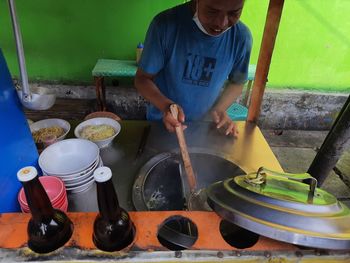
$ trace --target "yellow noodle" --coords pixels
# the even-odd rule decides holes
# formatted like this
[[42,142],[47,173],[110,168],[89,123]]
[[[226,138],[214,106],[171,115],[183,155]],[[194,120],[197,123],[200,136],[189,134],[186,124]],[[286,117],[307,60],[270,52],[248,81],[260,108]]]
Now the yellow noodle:
[[80,133],[80,136],[85,139],[91,140],[92,141],[97,141],[106,139],[112,136],[116,133],[112,126],[103,124],[101,125],[88,125],[83,128]]
[[42,143],[45,137],[50,136],[56,136],[57,139],[65,133],[65,131],[62,127],[58,126],[49,126],[51,127],[43,128],[40,129],[36,131],[31,132],[34,139],[35,143]]

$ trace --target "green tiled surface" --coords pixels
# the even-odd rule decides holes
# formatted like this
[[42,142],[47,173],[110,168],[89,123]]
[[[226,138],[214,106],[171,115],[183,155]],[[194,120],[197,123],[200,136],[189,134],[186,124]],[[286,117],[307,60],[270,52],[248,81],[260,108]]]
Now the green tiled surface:
[[99,59],[96,64],[93,70],[92,71],[92,75],[95,77],[131,77],[135,76],[137,68],[136,62],[132,60],[121,60],[103,59]]
[[[92,72],[93,77],[134,77],[137,69],[137,65],[135,61],[131,60],[121,60],[103,59],[99,59],[96,64]],[[237,103],[233,103],[228,109],[227,112],[229,116],[232,120],[246,120],[247,116],[248,110],[247,108]],[[249,65],[248,76],[248,80],[254,80],[255,75],[256,65]]]
[[254,80],[255,77],[256,65],[251,64],[250,66],[249,64],[248,73],[248,81],[253,80]]
[[233,103],[226,111],[228,115],[231,119],[231,120],[238,121],[246,120],[248,112],[248,109],[240,104],[236,103]]
[[[99,59],[96,64],[93,70],[92,71],[92,75],[98,77],[96,76],[103,77],[131,77],[135,76],[137,68],[137,65],[135,61],[131,60],[121,60],[103,59]],[[248,76],[248,80],[254,80],[256,65],[249,65]]]

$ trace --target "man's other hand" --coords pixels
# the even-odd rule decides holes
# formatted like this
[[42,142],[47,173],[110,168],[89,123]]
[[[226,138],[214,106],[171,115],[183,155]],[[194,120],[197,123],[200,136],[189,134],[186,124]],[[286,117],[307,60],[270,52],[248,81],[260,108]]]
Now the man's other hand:
[[216,128],[219,129],[223,128],[225,130],[225,134],[227,135],[231,135],[235,137],[239,136],[238,135],[238,132],[236,124],[232,121],[226,112],[226,111],[217,110],[213,110],[212,113],[212,118],[216,125]]

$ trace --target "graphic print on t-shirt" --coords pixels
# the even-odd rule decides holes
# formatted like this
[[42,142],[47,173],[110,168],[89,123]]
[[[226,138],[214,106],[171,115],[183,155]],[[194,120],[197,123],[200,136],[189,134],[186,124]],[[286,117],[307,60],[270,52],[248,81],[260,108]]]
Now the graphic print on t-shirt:
[[201,56],[190,53],[187,56],[185,68],[182,79],[185,83],[193,85],[203,86],[205,87],[209,86],[213,73],[215,69],[216,60],[215,58],[205,57]]

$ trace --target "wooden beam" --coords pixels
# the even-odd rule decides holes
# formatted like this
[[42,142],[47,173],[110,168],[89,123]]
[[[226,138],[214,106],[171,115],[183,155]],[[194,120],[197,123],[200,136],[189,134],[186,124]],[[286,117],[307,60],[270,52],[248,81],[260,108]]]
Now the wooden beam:
[[248,114],[247,120],[251,122],[257,122],[260,112],[263,97],[270,65],[278,30],[284,4],[284,0],[270,0],[265,25],[257,66],[250,104]]

